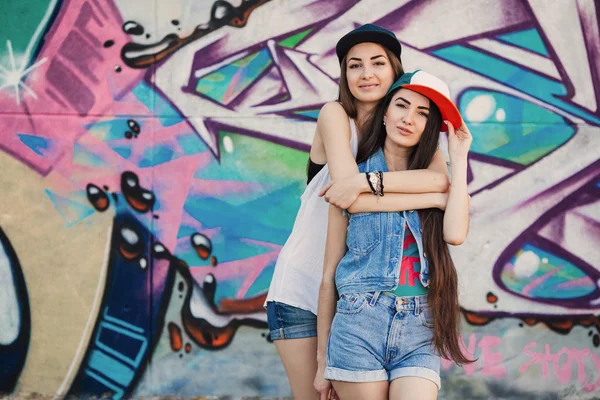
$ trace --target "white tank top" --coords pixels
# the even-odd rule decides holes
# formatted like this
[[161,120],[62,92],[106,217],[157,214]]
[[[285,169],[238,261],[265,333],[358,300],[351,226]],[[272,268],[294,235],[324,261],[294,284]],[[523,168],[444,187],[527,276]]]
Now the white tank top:
[[[321,281],[327,233],[328,211],[329,205],[323,198],[318,196],[323,187],[331,181],[327,163],[314,177],[307,186],[301,197],[301,204],[292,231],[278,257],[265,304],[269,301],[279,302],[302,309],[310,311],[317,315],[318,294]],[[351,138],[350,143],[353,156],[356,157],[358,145],[358,138],[355,122],[350,118]]]

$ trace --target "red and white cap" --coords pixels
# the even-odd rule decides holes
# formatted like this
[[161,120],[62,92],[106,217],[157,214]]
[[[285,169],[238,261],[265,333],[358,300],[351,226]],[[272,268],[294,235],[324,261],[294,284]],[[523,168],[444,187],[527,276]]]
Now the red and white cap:
[[[462,119],[459,111],[450,98],[450,92],[446,83],[440,79],[424,71],[417,70],[403,74],[389,89],[387,94],[389,95],[398,88],[405,88],[421,94],[425,96],[435,103],[441,112],[443,120],[449,120],[456,130],[462,125]],[[442,132],[449,131],[445,121],[442,125]]]

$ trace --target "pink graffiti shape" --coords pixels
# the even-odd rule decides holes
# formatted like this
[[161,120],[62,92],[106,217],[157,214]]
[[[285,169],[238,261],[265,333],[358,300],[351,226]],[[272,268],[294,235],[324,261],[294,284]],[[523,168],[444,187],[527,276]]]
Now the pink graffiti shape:
[[552,276],[559,272],[564,266],[565,265],[562,265],[548,272],[542,276],[535,279],[524,287],[522,291],[522,295],[528,296],[530,292],[531,291],[548,279]]
[[483,362],[482,373],[484,375],[491,376],[495,378],[503,378],[507,375],[506,366],[502,365],[503,357],[501,353],[493,352],[492,348],[500,345],[501,339],[496,336],[485,336],[479,341],[479,346],[482,351],[481,357]]
[[[532,352],[531,349],[537,346],[536,342],[531,342],[525,346],[524,353],[533,358],[530,361],[522,365],[519,370],[523,373],[527,372],[529,368],[533,365],[539,364],[542,369],[542,377],[548,378],[550,370],[550,365],[552,365],[552,369],[556,378],[563,384],[571,383],[572,375],[572,368],[573,362],[576,362],[577,368],[577,380],[582,383],[587,383],[585,371],[585,366],[584,362],[586,356],[590,355],[590,349],[572,349],[564,348],[552,355],[549,344],[545,344],[543,353]],[[566,360],[561,365],[560,361],[563,355],[566,356]]]

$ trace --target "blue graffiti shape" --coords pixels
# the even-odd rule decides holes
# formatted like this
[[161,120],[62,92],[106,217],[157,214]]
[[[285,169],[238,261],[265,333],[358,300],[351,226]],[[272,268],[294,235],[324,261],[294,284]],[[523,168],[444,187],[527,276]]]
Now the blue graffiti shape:
[[2,294],[0,298],[0,394],[12,392],[23,368],[28,350],[31,330],[30,308],[26,284],[17,256],[6,235],[0,228],[0,290]]
[[149,358],[158,341],[163,328],[165,311],[172,291],[175,273],[173,262],[163,263],[152,262],[155,255],[151,252],[152,234],[128,211],[119,213],[115,216],[106,286],[99,317],[96,323],[87,352],[67,396],[79,397],[84,394],[96,397],[108,396],[114,399],[121,399],[134,389],[137,381],[145,370]]

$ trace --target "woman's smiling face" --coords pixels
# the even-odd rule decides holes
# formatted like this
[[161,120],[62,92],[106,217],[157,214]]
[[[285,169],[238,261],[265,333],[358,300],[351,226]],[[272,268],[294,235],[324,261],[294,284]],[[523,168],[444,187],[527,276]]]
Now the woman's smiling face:
[[365,42],[353,46],[348,52],[346,59],[346,75],[349,89],[353,96],[359,101],[366,103],[372,103],[377,102],[383,98],[394,81],[394,71],[384,48],[380,45],[375,43]]

